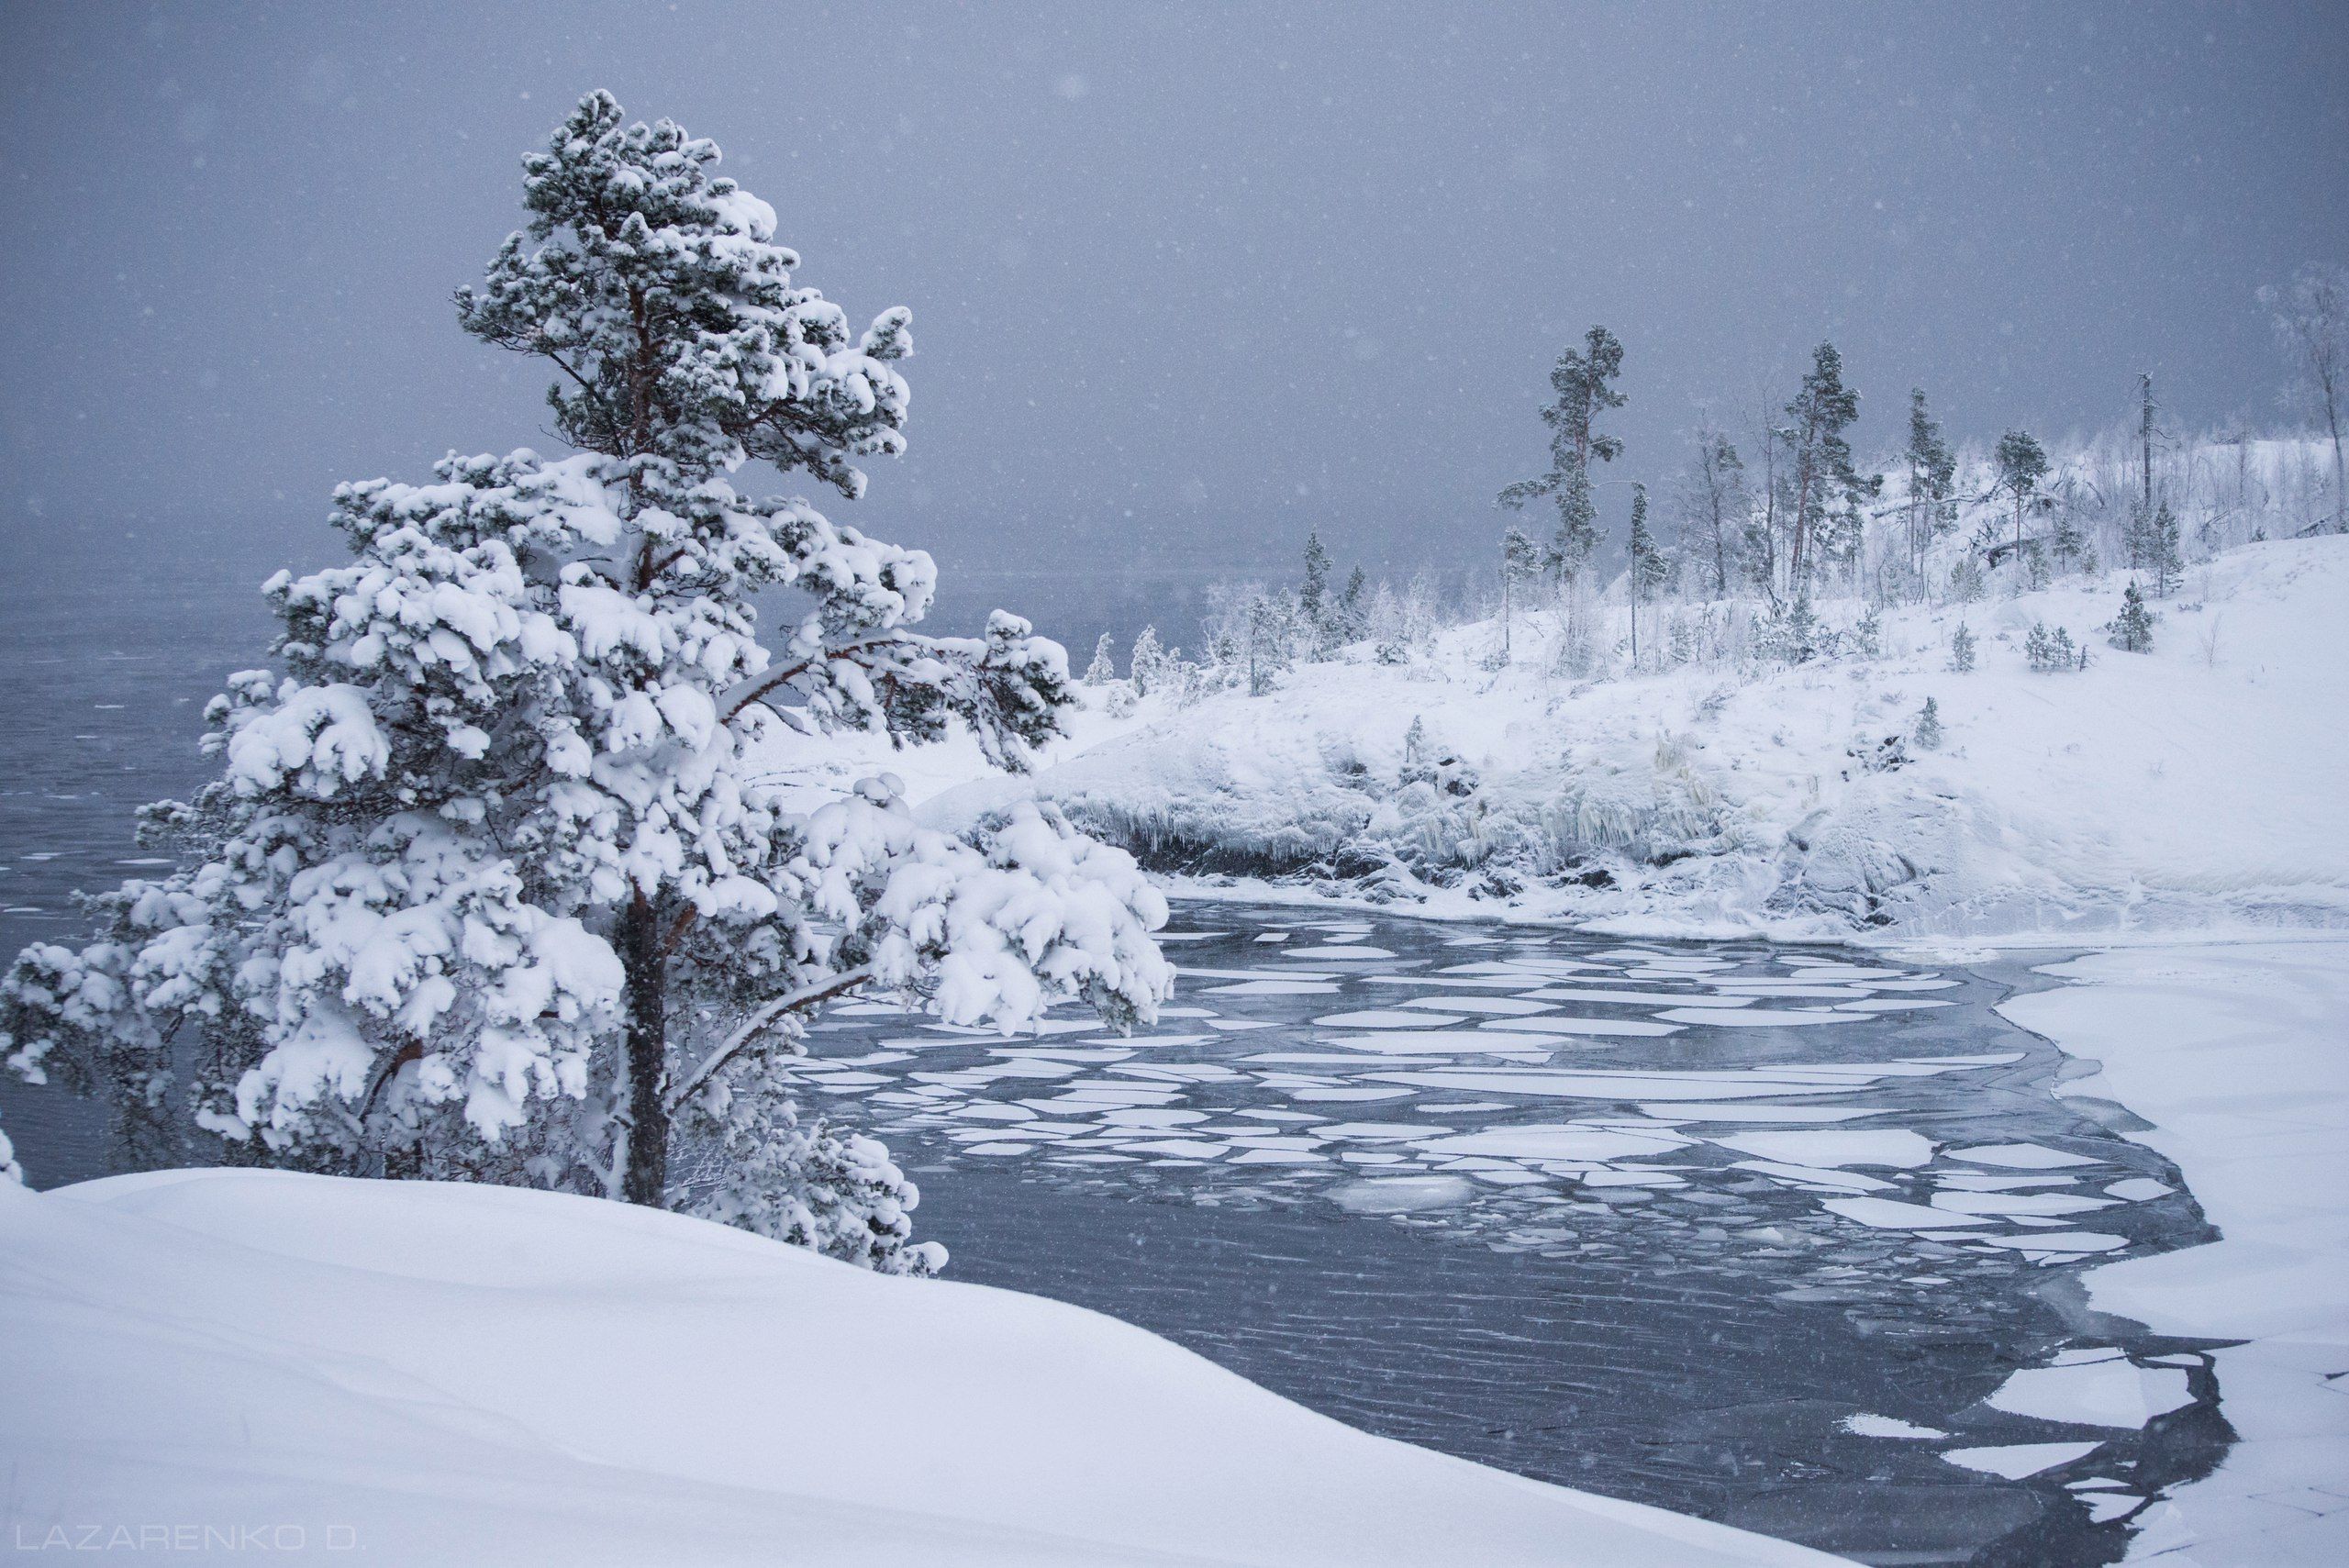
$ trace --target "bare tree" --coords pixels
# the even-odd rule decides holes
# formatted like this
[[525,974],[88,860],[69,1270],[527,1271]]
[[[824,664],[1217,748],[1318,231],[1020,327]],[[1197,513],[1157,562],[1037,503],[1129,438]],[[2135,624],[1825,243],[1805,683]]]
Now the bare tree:
[[1698,432],[1696,453],[1685,473],[1676,497],[1684,560],[1698,564],[1709,575],[1713,597],[1728,597],[1731,563],[1742,546],[1742,532],[1752,512],[1743,463],[1734,444],[1720,430],[1708,429]]
[[2293,366],[2292,396],[2322,421],[2333,446],[2335,528],[2349,527],[2349,483],[2345,483],[2342,426],[2344,380],[2349,378],[2349,269],[2338,264],[2311,262],[2301,268],[2289,285],[2262,287],[2257,298],[2273,312],[2276,333]]

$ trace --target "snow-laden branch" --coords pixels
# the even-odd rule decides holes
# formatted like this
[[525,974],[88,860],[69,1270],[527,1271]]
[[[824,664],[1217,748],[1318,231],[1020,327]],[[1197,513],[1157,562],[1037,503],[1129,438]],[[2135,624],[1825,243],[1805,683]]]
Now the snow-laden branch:
[[862,966],[832,976],[767,1003],[713,1050],[704,1062],[666,1096],[666,1108],[673,1114],[744,1048],[792,1013],[806,1009],[861,986],[874,977],[871,966]]

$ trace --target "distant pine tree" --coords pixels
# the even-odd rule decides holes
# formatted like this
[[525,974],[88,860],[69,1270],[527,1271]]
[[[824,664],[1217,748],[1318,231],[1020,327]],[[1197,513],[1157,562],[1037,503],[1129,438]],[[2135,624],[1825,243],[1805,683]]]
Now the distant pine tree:
[[1803,662],[1817,655],[1819,649],[1817,620],[1807,594],[1798,595],[1790,603],[1775,604],[1765,616],[1756,629],[1756,650],[1765,658],[1787,663]]
[[1963,604],[1978,602],[1985,595],[1987,587],[1981,566],[1972,555],[1968,555],[1953,569],[1950,584],[1952,597]]
[[1851,638],[1851,650],[1856,656],[1874,660],[1881,655],[1882,635],[1880,613],[1876,606],[1871,606],[1854,627]]
[[1976,662],[1976,648],[1975,638],[1966,625],[1962,621],[1952,636],[1950,642],[1951,662],[1950,668],[1956,673],[1969,673],[1974,670]]
[[1552,497],[1559,514],[1558,530],[1550,553],[1550,565],[1562,581],[1575,581],[1599,542],[1589,464],[1612,461],[1623,450],[1620,439],[1597,434],[1594,426],[1599,413],[1624,406],[1625,397],[1611,385],[1621,368],[1623,347],[1605,327],[1594,325],[1586,334],[1582,352],[1569,349],[1559,356],[1550,378],[1556,400],[1542,408],[1540,415],[1552,430],[1550,468],[1542,475],[1508,485],[1499,495],[1498,505],[1514,511],[1538,497]]
[[2037,505],[2038,487],[2051,468],[2043,449],[2033,436],[2021,430],[2010,430],[2001,437],[1995,450],[1998,488],[2006,490],[2013,500],[2014,542],[2019,552],[2023,547],[2023,524],[2026,512]]
[[2058,512],[2051,546],[2058,571],[2093,570],[2093,552],[2073,513],[2068,508]]
[[1366,634],[1368,627],[1367,581],[1364,569],[1358,565],[1352,572],[1338,605],[1338,616],[1342,643],[1357,640]]
[[1814,351],[1814,363],[1785,413],[1787,422],[1775,433],[1786,453],[1788,497],[1793,506],[1787,584],[1797,595],[1806,594],[1817,564],[1819,535],[1834,533],[1833,518],[1839,503],[1845,507],[1880,487],[1881,476],[1865,480],[1856,471],[1845,432],[1857,417],[1858,394],[1842,384],[1840,354],[1831,343],[1821,342]]
[[1638,659],[1638,612],[1651,591],[1665,578],[1667,565],[1647,521],[1648,505],[1644,484],[1634,484],[1628,546],[1629,562],[1628,583],[1631,613],[1631,656],[1635,666]]
[[1160,685],[1165,674],[1169,660],[1158,638],[1153,626],[1146,626],[1132,644],[1129,662],[1129,677],[1137,695],[1147,696]]
[[2060,672],[2085,668],[2086,648],[2076,645],[2067,629],[2059,627],[2052,630],[2041,623],[2035,623],[2026,640],[2025,651],[2028,668],[2038,673]]
[[1249,602],[1244,625],[1244,659],[1250,695],[1261,696],[1272,690],[1276,676],[1289,666],[1292,623],[1289,606],[1284,596],[1260,593]]
[[2125,586],[2121,612],[2110,626],[2110,645],[2121,651],[2137,653],[2151,652],[2153,645],[2153,618],[2137,584],[2133,580]]
[[2026,638],[2025,650],[2027,665],[2032,671],[2043,673],[2053,667],[2054,645],[2050,633],[2043,623],[2035,623]]
[[1505,664],[1511,655],[1514,613],[1530,587],[1538,580],[1542,568],[1542,553],[1536,542],[1520,529],[1512,527],[1504,533],[1500,573],[1502,639],[1499,649],[1499,661]]
[[2156,596],[2166,597],[2178,586],[2183,565],[2180,550],[2180,530],[2178,521],[2165,500],[2156,507],[2147,541],[2147,567],[2153,573]]
[[1929,695],[1916,722],[1913,732],[1913,740],[1919,750],[1937,750],[1943,740],[1943,728],[1935,700]]
[[1923,390],[1912,389],[1909,443],[1904,456],[1908,465],[1909,492],[1907,512],[1913,570],[1921,577],[1926,544],[1955,522],[1951,499],[1954,492],[1955,461],[1939,421],[1931,417]]
[[1097,639],[1095,652],[1083,678],[1084,684],[1094,686],[1102,686],[1116,679],[1116,672],[1112,656],[1113,639],[1106,631]]
[[1331,558],[1319,538],[1318,531],[1308,533],[1304,554],[1304,578],[1298,591],[1298,604],[1308,624],[1318,630],[1325,626],[1330,605]]

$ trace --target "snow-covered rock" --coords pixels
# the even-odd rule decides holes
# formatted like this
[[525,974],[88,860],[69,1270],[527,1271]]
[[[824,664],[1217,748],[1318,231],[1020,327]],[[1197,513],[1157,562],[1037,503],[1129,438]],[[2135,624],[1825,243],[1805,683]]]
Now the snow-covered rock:
[[1254,1565],[1798,1564],[1836,1562],[1809,1550],[1643,1507],[1558,1488],[1355,1431],[1272,1395],[1163,1340],[1100,1315],[997,1289],[884,1277],[729,1228],[650,1209],[521,1189],[214,1170],[115,1178],[40,1195],[0,1183],[0,1466],[9,1476],[5,1516],[20,1546],[143,1529],[254,1530],[275,1559],[464,1564],[751,1564]]

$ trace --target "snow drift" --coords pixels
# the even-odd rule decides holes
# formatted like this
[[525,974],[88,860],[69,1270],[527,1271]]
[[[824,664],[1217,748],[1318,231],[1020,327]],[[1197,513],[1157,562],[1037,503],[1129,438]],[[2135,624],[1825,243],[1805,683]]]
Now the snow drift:
[[259,1530],[276,1555],[424,1564],[1798,1564],[1835,1561],[1794,1545],[1531,1481],[1353,1430],[1275,1396],[1156,1337],[1094,1313],[987,1287],[883,1277],[716,1224],[597,1200],[489,1186],[364,1182],[279,1173],[184,1171],[106,1180],[40,1195],[0,1184],[0,1450],[14,1541],[38,1547],[55,1530]]

